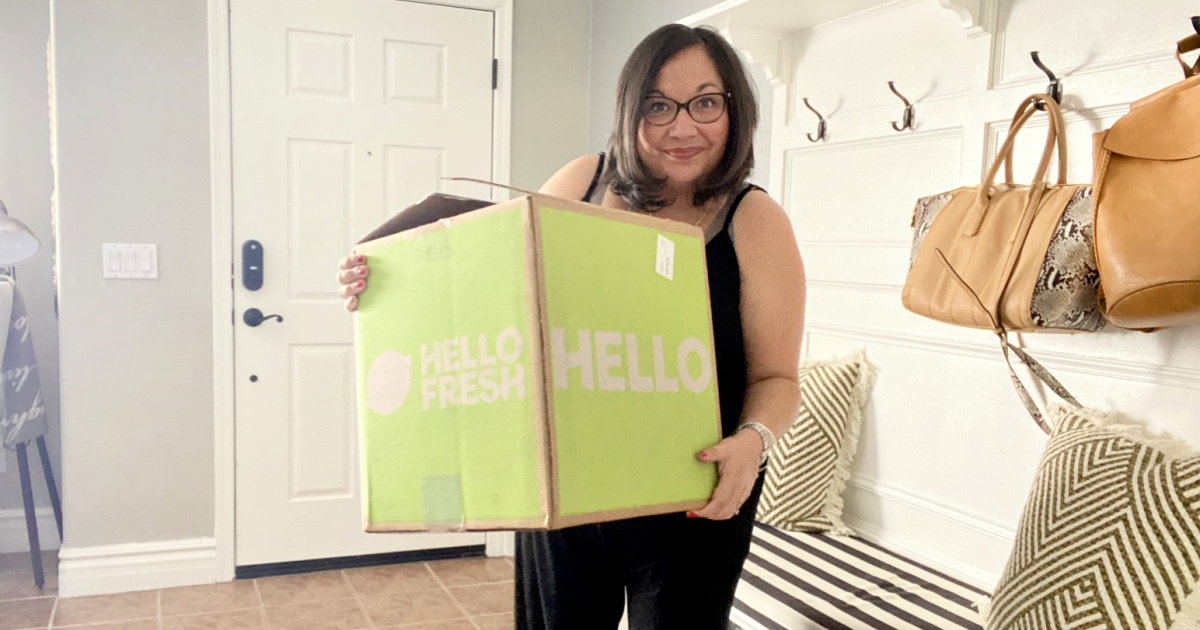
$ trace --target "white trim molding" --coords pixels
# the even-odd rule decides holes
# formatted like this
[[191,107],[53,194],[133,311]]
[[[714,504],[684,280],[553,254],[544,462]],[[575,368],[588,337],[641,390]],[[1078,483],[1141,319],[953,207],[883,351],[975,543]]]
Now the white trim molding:
[[59,595],[64,598],[137,591],[212,583],[218,581],[217,546],[214,538],[195,538],[182,540],[87,547],[64,547],[59,554]]
[[[233,581],[236,572],[235,455],[234,341],[232,328],[234,264],[232,182],[232,121],[230,55],[230,0],[208,0],[208,37],[210,152],[212,207],[212,288],[214,435],[214,537],[211,541],[216,581]],[[508,185],[511,171],[511,140],[513,29],[513,0],[419,0],[423,3],[491,11],[494,15],[494,57],[497,61],[497,86],[493,93],[492,179],[498,183]],[[502,554],[508,547],[502,542],[489,544],[489,553]],[[507,200],[509,192],[493,187],[493,200]],[[163,573],[164,580],[172,575]]]
[[763,68],[772,87],[778,88],[786,85],[790,82],[791,38],[786,32],[740,27],[725,27],[719,32],[752,63]]
[[953,12],[958,15],[962,27],[967,33],[968,37],[973,38],[985,35],[991,30],[990,25],[984,24],[987,13],[984,0],[936,0],[940,6]]
[[806,287],[834,290],[900,295],[903,289],[902,285],[841,280],[827,280],[816,278],[807,278]]
[[514,532],[501,531],[499,532],[487,532],[485,537],[486,555],[490,557],[495,557],[506,556],[511,557],[515,555],[515,536]]
[[[497,60],[497,83],[493,98],[493,153],[492,162],[493,182],[505,185],[510,185],[511,163],[512,75],[513,57],[513,0],[478,0],[474,2],[456,3],[462,6],[493,10],[494,14],[494,55]],[[492,187],[494,201],[507,200],[512,194],[506,189]],[[451,4],[430,0],[422,0],[440,4]]]
[[917,545],[889,537],[878,525],[866,522],[846,514],[842,520],[860,537],[890,549],[911,560],[980,589],[991,592],[999,580],[1000,571],[991,572],[978,569],[953,557],[944,555],[934,556],[929,554],[926,549],[918,549]]
[[[1135,360],[1103,357],[1059,350],[1037,349],[1035,353],[1039,362],[1049,369],[1088,375],[1190,390],[1200,390],[1200,369],[1161,365]],[[806,334],[839,337],[852,340],[880,343],[902,348],[967,357],[993,362],[1000,362],[1004,360],[997,344],[987,331],[980,330],[976,340],[897,331],[871,327],[810,320],[806,326]]]
[[[844,519],[848,526],[863,537],[889,548],[917,562],[990,592],[998,580],[1000,566],[991,572],[980,568],[981,558],[974,558],[974,562],[962,560],[955,551],[961,552],[965,546],[988,555],[1006,558],[1016,536],[1016,528],[906,489],[856,475],[847,482],[853,493],[848,498]],[[853,512],[854,502],[853,494],[866,497],[878,506],[879,513],[894,518],[902,512],[907,522],[920,522],[928,528],[936,528],[943,532],[952,531],[953,535],[944,538],[961,543],[950,549],[931,548],[927,541],[912,541],[889,530],[886,524],[891,519],[884,517],[881,525],[873,515],[861,518]],[[902,531],[916,531],[910,526]]]
[[214,535],[218,581],[232,581],[235,576],[235,457],[234,334],[231,317],[234,311],[233,294],[232,133],[229,0],[209,0],[208,5],[211,204],[213,278],[212,295],[214,442]]
[[1007,544],[1016,538],[1016,527],[960,508],[881,481],[860,476],[854,476],[848,481],[849,485],[860,491],[903,504],[910,508],[916,509],[939,519],[972,529],[976,532],[996,539]]

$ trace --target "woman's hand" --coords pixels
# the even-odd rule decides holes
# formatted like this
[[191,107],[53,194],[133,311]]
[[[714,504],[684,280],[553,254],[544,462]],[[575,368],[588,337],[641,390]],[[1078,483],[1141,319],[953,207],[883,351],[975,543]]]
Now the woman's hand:
[[697,455],[700,461],[718,463],[719,481],[708,504],[699,511],[687,513],[689,518],[699,517],[714,520],[727,520],[735,517],[752,492],[759,473],[759,464],[763,451],[763,439],[753,430],[739,430],[738,432]]
[[345,301],[344,305],[347,311],[354,312],[358,307],[358,294],[366,289],[366,278],[369,272],[365,256],[359,255],[352,255],[343,258],[339,263],[338,281],[339,285],[339,294]]

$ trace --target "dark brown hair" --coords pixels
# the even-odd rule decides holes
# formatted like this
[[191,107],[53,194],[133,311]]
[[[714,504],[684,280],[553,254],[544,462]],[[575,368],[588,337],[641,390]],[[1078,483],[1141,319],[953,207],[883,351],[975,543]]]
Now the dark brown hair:
[[679,24],[671,24],[659,28],[646,37],[632,52],[619,77],[613,130],[608,147],[609,168],[615,168],[612,189],[632,207],[647,210],[662,209],[668,202],[660,197],[667,180],[653,176],[639,157],[637,143],[643,100],[654,87],[658,73],[664,64],[682,50],[698,45],[703,46],[715,66],[726,91],[731,95],[727,100],[726,114],[729,118],[729,129],[724,153],[713,169],[698,183],[693,196],[693,204],[698,206],[714,198],[734,193],[746,179],[754,165],[753,138],[757,122],[757,100],[748,76],[736,52],[717,32],[707,27],[694,28]]

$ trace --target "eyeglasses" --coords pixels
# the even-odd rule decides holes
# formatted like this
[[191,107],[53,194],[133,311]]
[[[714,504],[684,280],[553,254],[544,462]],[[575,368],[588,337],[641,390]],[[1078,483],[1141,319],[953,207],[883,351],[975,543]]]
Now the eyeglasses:
[[672,123],[678,115],[680,109],[685,109],[694,121],[702,124],[714,122],[720,118],[725,109],[729,93],[708,93],[698,95],[685,102],[679,102],[672,99],[660,96],[651,96],[644,99],[641,110],[642,118],[652,125],[663,126]]

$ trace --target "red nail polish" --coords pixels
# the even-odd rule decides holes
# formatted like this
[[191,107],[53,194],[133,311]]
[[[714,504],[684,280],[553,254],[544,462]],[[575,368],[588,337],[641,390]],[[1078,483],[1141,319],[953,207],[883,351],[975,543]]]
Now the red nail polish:
[[696,513],[688,511],[686,515],[688,519],[697,518],[699,517]]
[[365,257],[360,255],[356,257],[356,263],[361,263],[365,262]]
[[702,451],[699,455],[701,458],[706,459],[710,456],[709,455],[708,451]]
[[357,282],[355,286],[359,288],[363,288],[365,286],[365,282],[360,280],[360,281]]
[[365,267],[360,266],[355,269],[356,273],[361,276],[365,275],[366,271]]

